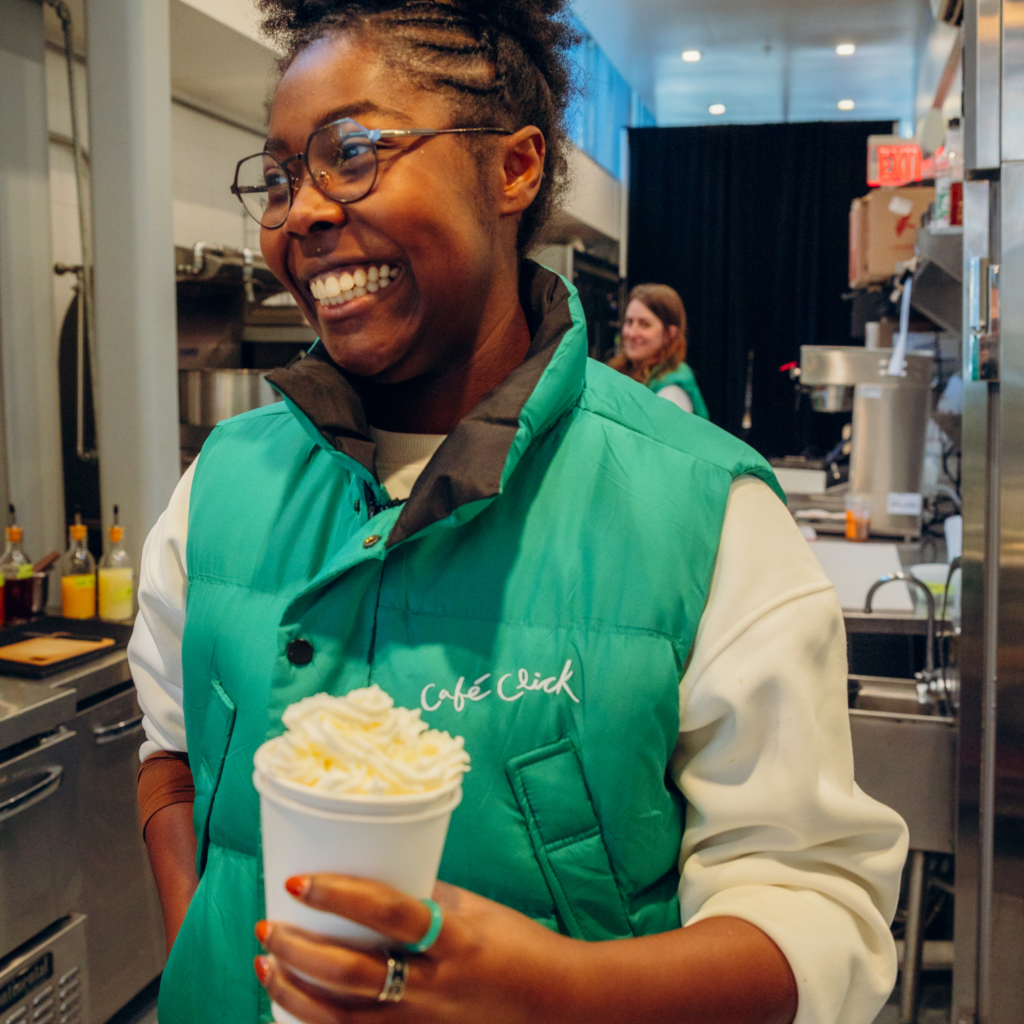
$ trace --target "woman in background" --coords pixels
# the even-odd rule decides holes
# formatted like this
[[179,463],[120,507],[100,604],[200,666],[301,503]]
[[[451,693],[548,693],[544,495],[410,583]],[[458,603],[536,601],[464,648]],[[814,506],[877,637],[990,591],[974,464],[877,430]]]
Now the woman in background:
[[660,284],[640,284],[631,291],[622,330],[622,347],[608,365],[650,388],[659,396],[672,402],[684,410],[709,420],[708,412],[692,370],[685,362],[687,349],[685,308],[679,294],[669,286]]

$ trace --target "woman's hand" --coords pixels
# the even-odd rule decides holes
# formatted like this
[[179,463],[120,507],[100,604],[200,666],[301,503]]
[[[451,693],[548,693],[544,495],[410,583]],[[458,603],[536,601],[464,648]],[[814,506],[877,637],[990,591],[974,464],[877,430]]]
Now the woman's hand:
[[[798,1006],[794,975],[779,948],[757,927],[736,918],[711,918],[686,928],[647,937],[589,943],[557,935],[518,912],[464,890],[438,882],[433,896],[443,909],[444,923],[437,940],[424,955],[407,954],[408,972],[404,996],[398,1004],[377,1002],[388,974],[386,954],[351,949],[333,940],[278,922],[259,922],[256,932],[269,955],[256,959],[256,973],[274,1001],[307,1024],[332,1024],[392,1021],[396,1024],[545,1024],[623,1024],[640,1020],[648,1024],[791,1024]],[[345,917],[390,937],[396,949],[423,939],[431,925],[431,912],[422,902],[378,882],[323,873],[289,881],[289,891],[308,906]],[[313,985],[295,972],[317,981]]]
[[[256,933],[270,956],[257,958],[256,971],[274,1002],[309,1024],[336,1024],[340,1021],[380,1020],[382,1011],[393,1021],[508,1024],[547,1019],[546,1005],[569,983],[569,973],[559,963],[580,944],[556,934],[516,911],[459,888],[438,882],[433,896],[443,909],[444,923],[437,940],[425,954],[407,954],[408,972],[405,994],[400,1003],[383,1005],[377,1001],[387,974],[387,958],[383,953],[359,951],[283,923],[260,922]],[[431,925],[431,911],[421,902],[381,883],[336,875],[313,875],[288,888],[306,905],[348,918],[394,939],[394,948],[422,940]],[[296,976],[294,970],[318,981],[319,988]]]

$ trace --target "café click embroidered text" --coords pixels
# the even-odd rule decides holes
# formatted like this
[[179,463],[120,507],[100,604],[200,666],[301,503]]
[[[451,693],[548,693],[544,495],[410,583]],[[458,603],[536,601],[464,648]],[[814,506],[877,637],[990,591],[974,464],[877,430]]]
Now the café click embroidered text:
[[[569,681],[573,676],[571,659],[566,661],[559,676],[542,677],[540,672],[535,672],[532,677],[527,669],[521,667],[515,675],[519,682],[512,684],[514,673],[507,673],[499,677],[488,689],[483,689],[493,677],[491,672],[480,677],[467,687],[465,677],[460,677],[453,690],[442,688],[433,696],[430,692],[436,688],[436,684],[429,684],[421,691],[421,706],[425,711],[432,712],[438,710],[446,700],[452,701],[455,711],[461,713],[468,703],[476,703],[491,697],[495,692],[501,700],[511,703],[520,700],[529,692],[542,692],[552,697],[564,693],[575,703],[581,703],[569,685]],[[436,696],[436,703],[429,702]]]

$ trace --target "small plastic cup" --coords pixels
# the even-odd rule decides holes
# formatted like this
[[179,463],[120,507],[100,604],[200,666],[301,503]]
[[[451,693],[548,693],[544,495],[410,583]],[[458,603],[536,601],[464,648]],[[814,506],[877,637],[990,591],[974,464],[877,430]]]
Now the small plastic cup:
[[869,496],[857,494],[848,494],[845,501],[846,513],[846,524],[845,535],[847,540],[855,542],[867,542],[870,537],[871,511],[871,500]]
[[[944,563],[916,564],[909,570],[912,575],[926,585],[933,595],[936,619],[942,615],[944,600],[946,617],[958,628],[960,616],[962,574],[959,569],[949,578],[949,565]],[[927,612],[927,602],[919,588],[911,587],[915,608],[923,612]],[[946,595],[946,581],[949,580],[949,591]]]
[[[268,920],[281,921],[364,948],[384,948],[395,943],[381,934],[339,916],[313,909],[293,898],[284,888],[285,879],[295,875],[329,872],[379,880],[417,898],[430,898],[435,884],[451,815],[462,799],[461,777],[440,790],[393,797],[333,796],[287,780],[275,779],[261,769],[261,755],[257,750],[253,782],[260,795],[266,914]],[[298,1020],[273,1003],[274,1019],[282,1024],[299,1024]]]

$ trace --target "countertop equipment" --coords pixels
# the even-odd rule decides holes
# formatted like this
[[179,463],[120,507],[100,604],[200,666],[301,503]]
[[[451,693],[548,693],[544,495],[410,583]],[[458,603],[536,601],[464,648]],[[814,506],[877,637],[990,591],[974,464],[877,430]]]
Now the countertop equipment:
[[262,257],[255,251],[199,242],[191,249],[176,247],[177,283],[180,439],[183,468],[195,458],[212,429],[222,420],[276,401],[280,398],[265,382],[266,372],[303,354],[317,338],[290,296],[274,278]]
[[915,538],[921,535],[921,487],[927,427],[931,409],[932,355],[907,352],[905,376],[890,376],[888,370],[893,350],[842,346],[802,346],[799,382],[812,390],[812,402],[818,412],[853,411],[851,467],[846,492],[871,496],[871,533],[880,536]]
[[40,681],[0,676],[0,876],[5,880],[0,896],[0,1023],[103,1024],[161,972],[165,956],[161,911],[140,830],[135,792],[142,719],[124,650],[115,650]]
[[55,922],[33,941],[0,960],[0,1014],[5,1024],[85,1024],[90,1020],[87,969],[85,963],[85,918],[78,913]]

